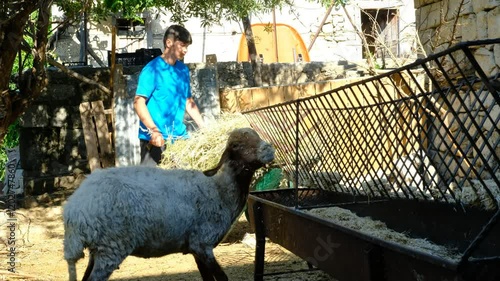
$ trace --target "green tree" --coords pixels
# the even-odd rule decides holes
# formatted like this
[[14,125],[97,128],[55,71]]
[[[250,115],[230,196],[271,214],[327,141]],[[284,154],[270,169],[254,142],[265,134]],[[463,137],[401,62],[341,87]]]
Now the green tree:
[[[79,22],[83,15],[89,15],[92,20],[98,21],[106,18],[116,13],[121,13],[123,17],[134,18],[141,12],[147,9],[156,8],[169,11],[172,15],[172,21],[181,23],[192,17],[199,17],[204,25],[219,23],[225,20],[243,21],[248,40],[252,40],[249,17],[252,12],[259,11],[267,11],[285,4],[291,0],[225,0],[221,1],[209,0],[88,0],[1,0],[0,5],[0,144],[2,143],[10,125],[14,123],[34,99],[38,97],[47,85],[48,81],[45,69],[47,65],[52,64],[75,76],[76,75],[52,59],[49,54],[50,46],[53,41],[50,35],[64,31],[67,27]],[[51,8],[55,5],[64,12],[65,21],[56,26],[51,26]],[[256,59],[255,45],[253,45],[254,54],[252,61]],[[100,89],[107,90],[102,84]]]
[[[0,98],[0,140],[3,141],[8,128],[24,111],[32,99],[36,97],[43,89],[46,85],[47,81],[44,68],[46,61],[46,47],[50,17],[50,7],[53,1],[13,1],[3,0],[0,6]],[[12,80],[12,73],[15,69],[16,57],[22,53],[29,54],[31,67],[28,71],[23,71],[26,60],[18,59],[16,66],[20,75],[18,75],[15,87],[10,87]],[[29,37],[33,39],[31,43],[24,37]]]

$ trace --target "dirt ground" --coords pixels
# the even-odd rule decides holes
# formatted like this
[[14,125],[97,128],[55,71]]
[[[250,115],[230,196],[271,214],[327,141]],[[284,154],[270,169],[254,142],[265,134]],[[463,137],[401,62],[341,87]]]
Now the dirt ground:
[[[16,235],[15,265],[16,275],[9,272],[9,256],[12,252],[6,247],[9,230],[6,211],[0,217],[0,238],[3,245],[0,249],[1,264],[0,271],[0,280],[68,280],[66,263],[63,257],[63,245],[62,206],[70,192],[40,196],[27,202],[28,208],[21,208],[16,211],[15,217],[17,224]],[[192,255],[173,254],[164,257],[148,259],[129,257],[123,262],[119,269],[114,272],[110,280],[130,281],[135,280],[162,281],[190,281],[201,280]],[[216,257],[231,281],[253,280],[255,247],[253,243],[251,227],[243,215],[234,226],[226,238],[215,250]],[[297,280],[324,281],[335,280],[319,270],[300,272],[290,272],[307,269],[307,263],[275,243],[266,242],[265,269],[265,274],[284,272],[286,274],[270,275],[265,276],[264,280]],[[78,277],[82,277],[87,261],[87,257],[78,262],[77,267]]]

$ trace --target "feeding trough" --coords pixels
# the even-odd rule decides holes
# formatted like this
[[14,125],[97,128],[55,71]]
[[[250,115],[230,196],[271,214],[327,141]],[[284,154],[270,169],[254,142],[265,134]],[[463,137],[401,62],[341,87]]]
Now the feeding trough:
[[499,222],[500,180],[500,74],[483,69],[474,56],[475,50],[482,48],[491,49],[500,45],[500,39],[462,43],[442,52],[401,68],[317,95],[246,112],[245,117],[261,136],[275,145],[278,162],[289,179],[291,188],[251,192],[248,205],[250,221],[256,232],[257,246],[256,251],[255,280],[261,280],[267,275],[276,273],[266,271],[264,261],[265,237],[289,250],[306,261],[311,266],[323,270],[339,280],[500,280],[500,226]]

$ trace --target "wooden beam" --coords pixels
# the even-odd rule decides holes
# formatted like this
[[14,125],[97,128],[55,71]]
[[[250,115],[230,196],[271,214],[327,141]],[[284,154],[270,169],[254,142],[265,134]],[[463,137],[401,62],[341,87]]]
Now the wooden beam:
[[114,159],[112,141],[108,127],[108,121],[106,115],[106,111],[104,108],[102,101],[95,101],[91,102],[85,102],[80,105],[80,111],[86,147],[90,170],[93,171],[97,169],[115,166],[114,165]]
[[96,139],[97,141],[97,136],[92,115],[92,110],[91,105],[88,101],[79,105],[82,124],[83,129],[88,161],[89,161],[89,165],[91,172],[97,169],[102,168],[100,162],[98,149]]

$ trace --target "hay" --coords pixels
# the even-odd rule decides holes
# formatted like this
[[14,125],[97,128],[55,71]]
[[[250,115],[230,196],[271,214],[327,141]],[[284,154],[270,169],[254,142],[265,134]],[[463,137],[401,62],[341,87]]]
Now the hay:
[[412,248],[431,255],[453,260],[460,260],[460,255],[443,246],[435,244],[427,240],[419,238],[412,238],[403,233],[397,232],[388,228],[385,223],[366,217],[360,217],[349,210],[337,207],[330,207],[328,208],[319,208],[306,211],[305,212],[324,219],[329,220],[337,224],[386,241],[390,241],[398,244]]
[[[455,189],[456,195],[462,204],[472,206],[478,207],[487,210],[496,210],[500,205],[500,191],[499,187],[493,179],[489,179],[481,181],[473,179],[475,180],[467,180],[464,185],[459,189]],[[495,176],[496,178],[500,178],[500,173],[496,173]],[[491,195],[485,190],[488,189],[491,193]],[[481,183],[484,182],[485,186]]]
[[195,132],[190,133],[190,138],[183,140],[179,140],[172,144],[168,144],[163,156],[162,161],[159,166],[165,169],[170,169],[177,168],[203,170],[210,169],[216,166],[225,148],[229,133],[236,128],[247,127],[251,126],[242,114],[237,113],[235,114],[221,114],[219,118],[209,123],[206,127]]

